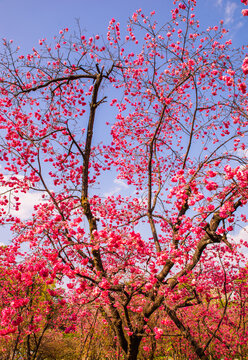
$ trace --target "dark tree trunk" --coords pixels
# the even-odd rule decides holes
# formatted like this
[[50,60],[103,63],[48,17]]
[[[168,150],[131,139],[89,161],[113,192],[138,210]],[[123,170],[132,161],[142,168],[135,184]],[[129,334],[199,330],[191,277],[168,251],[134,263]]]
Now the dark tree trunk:
[[128,351],[126,359],[129,360],[137,360],[138,355],[139,351],[139,346],[142,339],[141,335],[140,337],[133,335],[130,338],[130,343],[128,345]]
[[193,337],[190,332],[189,328],[185,327],[177,315],[175,310],[170,309],[169,307],[165,305],[165,309],[167,313],[171,319],[177,327],[181,332],[183,336],[187,339],[192,346],[196,355],[202,360],[209,360],[209,357],[206,355],[205,354],[204,348],[200,346],[197,342]]

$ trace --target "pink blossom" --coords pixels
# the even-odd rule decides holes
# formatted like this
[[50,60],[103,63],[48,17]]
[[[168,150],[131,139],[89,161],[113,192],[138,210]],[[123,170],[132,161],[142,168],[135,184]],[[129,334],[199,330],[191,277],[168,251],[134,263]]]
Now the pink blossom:
[[156,327],[154,327],[154,330],[153,328],[155,335],[156,333],[155,338],[156,339],[160,339],[163,334],[163,329]]
[[240,83],[239,86],[240,91],[244,94],[246,93],[246,88],[247,88],[245,83],[243,82],[244,83]]
[[247,75],[248,73],[248,57],[245,57],[245,59],[243,61],[242,69],[244,74]]
[[244,16],[248,16],[248,9],[244,9],[243,11],[242,9],[242,15]]

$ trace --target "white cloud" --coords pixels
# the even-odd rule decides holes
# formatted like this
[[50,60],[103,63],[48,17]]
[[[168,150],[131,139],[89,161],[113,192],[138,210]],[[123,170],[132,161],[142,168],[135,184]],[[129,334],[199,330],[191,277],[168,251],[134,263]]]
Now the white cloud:
[[244,22],[240,21],[239,21],[236,25],[235,29],[237,30],[241,28],[242,26],[243,28]]
[[241,228],[239,232],[233,235],[230,235],[230,237],[235,243],[239,243],[241,239],[244,241],[248,241],[248,226],[247,226],[243,228]]
[[238,18],[237,12],[238,6],[237,1],[215,0],[214,2],[214,6],[218,7],[220,12],[222,13],[223,19],[225,23],[225,25],[228,25],[229,33],[228,33],[231,38],[235,37],[237,34],[238,30],[242,28],[244,26],[244,22],[239,19],[243,17],[239,15],[239,17]]
[[223,0],[217,0],[216,3],[217,6],[222,6],[223,2]]
[[234,2],[227,1],[227,3],[224,11],[225,17],[225,19],[224,20],[226,24],[230,24],[234,22],[234,15],[235,11],[237,8],[238,7],[236,3]]
[[115,178],[114,181],[115,184],[119,185],[124,188],[128,188],[128,186],[123,180]]
[[38,204],[43,201],[44,201],[42,198],[41,193],[35,192],[27,192],[26,194],[20,193],[16,195],[19,196],[19,202],[21,203],[19,211],[11,210],[10,213],[14,216],[16,216],[23,220],[30,218],[33,212],[34,208],[34,206]]
[[[34,210],[34,206],[45,200],[42,199],[42,195],[40,192],[28,191],[25,193],[20,190],[22,189],[16,189],[14,190],[7,186],[0,186],[0,198],[3,196],[7,196],[7,197],[9,201],[8,205],[5,206],[4,210],[11,215],[19,217],[21,220],[25,220],[31,217],[32,214]],[[19,211],[15,210],[13,205],[17,201],[13,198],[15,197],[19,197],[18,203],[20,203],[19,207]],[[20,181],[23,180],[23,176],[16,176],[16,178],[20,180]],[[4,176],[5,180],[11,177],[9,176]]]
[[129,188],[128,187],[128,186],[123,180],[116,178],[113,181],[114,185],[115,184],[119,186],[116,186],[111,190],[109,192],[105,192],[104,195],[104,197],[107,197],[112,196],[116,194],[120,193],[121,190]]
[[[233,235],[228,235],[229,240],[232,245],[232,243],[236,244],[240,244],[241,239],[242,240],[247,243],[248,243],[248,226],[241,228],[239,232]],[[243,253],[243,263],[247,263],[248,259],[248,249],[246,245],[242,245],[239,250],[242,255]]]
[[238,156],[242,157],[243,158],[248,158],[248,148],[244,149],[239,148],[237,151]]
[[119,193],[121,189],[121,187],[114,187],[113,190],[109,191],[110,192],[106,192],[103,194],[105,198],[106,197],[112,196]]

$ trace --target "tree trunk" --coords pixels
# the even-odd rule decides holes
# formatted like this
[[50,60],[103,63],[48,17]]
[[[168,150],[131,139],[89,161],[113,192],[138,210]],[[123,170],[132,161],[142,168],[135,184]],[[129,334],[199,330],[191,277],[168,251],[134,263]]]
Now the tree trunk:
[[175,310],[171,309],[167,306],[165,304],[165,309],[168,315],[177,327],[181,332],[183,336],[187,339],[192,346],[192,350],[193,348],[195,353],[201,360],[209,360],[209,357],[206,355],[205,354],[204,348],[201,347],[190,333],[189,328],[185,327],[177,315]]
[[128,346],[128,351],[126,359],[129,360],[137,360],[138,355],[139,351],[139,347],[142,337],[137,337],[139,336],[132,335],[130,339],[130,342]]

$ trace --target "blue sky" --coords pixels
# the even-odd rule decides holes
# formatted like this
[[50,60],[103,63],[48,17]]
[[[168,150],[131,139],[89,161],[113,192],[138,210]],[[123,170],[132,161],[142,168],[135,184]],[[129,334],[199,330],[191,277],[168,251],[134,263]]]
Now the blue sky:
[[[108,0],[44,0],[40,1],[34,0],[0,0],[0,38],[13,39],[16,44],[20,45],[24,52],[37,45],[40,38],[46,37],[48,39],[57,34],[61,28],[67,27],[73,30],[76,26],[76,19],[79,19],[82,27],[88,30],[89,36],[93,33],[106,34],[106,29],[109,21],[113,16],[123,25],[136,9],[140,8],[147,13],[154,9],[161,22],[168,20],[169,13],[172,2],[171,0],[128,0],[124,1]],[[246,37],[248,22],[248,18],[244,18],[241,14],[242,5],[239,0],[198,0],[198,6],[197,11],[203,26],[215,25],[221,18],[231,30],[230,36],[237,45],[246,41]]]

